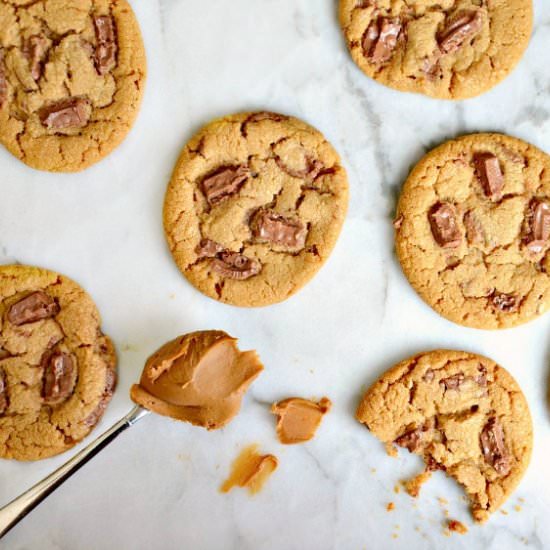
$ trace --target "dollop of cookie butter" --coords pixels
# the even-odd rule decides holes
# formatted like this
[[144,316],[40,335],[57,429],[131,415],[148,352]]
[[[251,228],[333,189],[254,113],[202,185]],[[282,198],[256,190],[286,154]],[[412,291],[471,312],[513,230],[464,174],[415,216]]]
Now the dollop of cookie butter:
[[238,192],[249,177],[249,169],[245,166],[240,165],[238,166],[222,167],[218,169],[213,173],[206,177],[202,182],[202,189],[207,201],[210,205],[214,205]]
[[504,431],[500,422],[497,417],[491,417],[486,424],[481,433],[480,437],[480,441],[483,454],[485,460],[499,475],[504,476],[508,474],[511,468],[510,455],[505,443]]
[[362,46],[364,55],[373,63],[383,63],[389,60],[392,56],[397,45],[397,41],[402,29],[402,24],[400,18],[380,17],[370,23],[363,37]]
[[286,217],[271,210],[260,209],[253,219],[252,226],[252,232],[254,237],[258,240],[294,249],[304,249],[307,233],[307,229],[303,222],[296,218]]
[[58,314],[60,310],[59,306],[55,300],[43,291],[37,291],[30,294],[13,304],[12,304],[7,313],[7,318],[10,323],[17,326],[38,321],[52,317]]
[[6,376],[4,370],[0,367],[0,415],[4,414],[7,409],[9,405],[8,395],[7,390],[7,381]]
[[502,191],[504,183],[504,178],[498,158],[492,153],[484,152],[486,153],[478,153],[474,155],[474,163],[477,175],[480,181],[486,195],[493,200],[500,200],[502,196]]
[[112,16],[98,16],[93,18],[96,37],[95,62],[98,74],[103,75],[112,70],[116,65],[116,59],[117,47],[115,25]]
[[467,40],[471,40],[481,31],[483,24],[483,17],[481,12],[476,10],[463,10],[451,17],[446,23],[438,38],[440,48],[445,53],[452,53],[459,49]]
[[76,384],[77,376],[77,371],[76,362],[71,355],[58,351],[53,353],[46,353],[42,361],[44,368],[42,396],[45,404],[50,405],[56,405],[61,403],[70,397],[73,393]]
[[91,110],[89,100],[77,97],[70,97],[49,104],[42,107],[38,112],[39,117],[41,122],[46,128],[51,129],[80,128],[86,126],[89,119]]
[[259,261],[236,252],[224,251],[219,254],[219,256],[212,261],[212,270],[224,277],[239,280],[246,280],[260,273],[261,269],[261,265]]
[[179,337],[164,345],[147,360],[139,384],[132,386],[130,394],[134,402],[156,413],[203,427],[209,430],[220,428],[230,422],[239,411],[242,399],[249,386],[264,368],[255,351],[240,351],[237,346],[236,339],[221,331],[201,331]]
[[457,212],[455,206],[446,202],[436,203],[430,211],[428,215],[433,235],[438,245],[444,248],[455,248],[459,247],[462,241],[462,235],[457,222]]
[[272,413],[277,415],[277,434],[281,443],[286,444],[293,444],[302,443],[310,440],[314,437],[324,415],[330,411],[332,404],[328,398],[324,397],[318,402],[296,397],[292,397],[273,404],[271,408]]

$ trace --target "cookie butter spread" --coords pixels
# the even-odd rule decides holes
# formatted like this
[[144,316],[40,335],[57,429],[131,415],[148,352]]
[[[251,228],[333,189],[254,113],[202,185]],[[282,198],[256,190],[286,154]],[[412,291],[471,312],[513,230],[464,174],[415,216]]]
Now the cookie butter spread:
[[239,411],[242,398],[248,387],[264,368],[255,351],[240,352],[236,344],[236,339],[221,331],[201,331],[181,336],[164,345],[148,359],[139,383],[131,387],[131,397],[134,402],[156,413],[210,429],[217,429],[228,423]]
[[247,488],[250,494],[254,494],[261,490],[267,480],[278,466],[278,459],[273,455],[260,455],[257,449],[257,445],[250,445],[243,450],[233,463],[231,472],[229,477],[223,484],[220,489],[224,493],[229,492],[233,487],[237,486]]
[[272,412],[278,416],[276,429],[279,440],[284,444],[293,444],[300,443],[311,440],[314,436],[321,422],[323,416],[330,410],[332,403],[328,398],[324,397],[317,403],[306,399],[294,397],[279,402],[272,405]]

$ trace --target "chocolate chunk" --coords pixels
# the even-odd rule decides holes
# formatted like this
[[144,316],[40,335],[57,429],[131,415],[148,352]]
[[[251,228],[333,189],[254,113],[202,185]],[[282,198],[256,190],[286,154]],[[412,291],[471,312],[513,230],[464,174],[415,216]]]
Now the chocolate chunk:
[[402,24],[399,18],[380,17],[370,23],[364,35],[362,43],[364,56],[374,63],[383,63],[389,60],[392,56],[397,44],[397,41],[402,29]]
[[464,216],[463,220],[466,231],[466,236],[468,243],[473,244],[483,244],[485,241],[485,237],[483,229],[480,222],[472,211],[468,211]]
[[547,202],[536,199],[531,202],[527,219],[529,227],[529,232],[526,241],[526,245],[530,252],[534,254],[539,254],[546,246],[550,237],[550,206]]
[[447,22],[444,28],[438,37],[439,46],[444,53],[452,53],[459,49],[463,43],[474,38],[482,30],[483,20],[482,15],[480,11],[468,10],[464,10],[459,12]]
[[44,369],[42,395],[44,403],[50,405],[56,405],[66,400],[73,392],[76,384],[77,372],[75,362],[71,355],[61,352],[55,352],[52,354],[47,353],[42,362]]
[[430,472],[437,471],[446,471],[446,467],[442,464],[437,461],[433,456],[429,455],[426,460],[426,471]]
[[393,224],[395,230],[399,230],[401,227],[404,220],[404,218],[403,214],[401,214],[396,218],[394,219]]
[[96,408],[82,421],[86,426],[91,427],[95,426],[103,415],[107,406],[110,401],[116,386],[117,378],[114,369],[109,369],[106,374],[106,382],[104,392],[102,397]]
[[93,19],[96,37],[95,62],[97,72],[102,76],[112,70],[116,65],[116,59],[117,47],[114,21],[111,16],[98,16]]
[[253,234],[256,239],[269,242],[276,245],[280,245],[295,249],[304,249],[307,232],[305,224],[298,219],[294,218],[285,217],[272,211],[261,209],[254,218],[252,226],[252,230]]
[[213,270],[223,276],[239,280],[246,280],[258,274],[261,270],[261,265],[257,260],[249,258],[236,252],[230,252],[226,251],[221,253],[219,258],[214,259],[212,263]]
[[477,175],[483,187],[485,194],[493,200],[500,200],[504,183],[504,177],[501,169],[499,160],[494,154],[486,152],[487,153],[478,153],[474,155],[474,163]]
[[462,241],[462,236],[457,221],[457,215],[456,208],[451,203],[437,203],[429,213],[429,219],[433,235],[438,245],[444,248],[455,248],[459,247]]
[[38,112],[39,117],[43,125],[49,129],[62,129],[71,127],[78,128],[86,126],[89,116],[87,107],[89,104],[88,100],[75,97],[70,97],[49,104],[41,108]]
[[478,370],[479,374],[475,376],[474,381],[481,386],[486,387],[488,382],[487,379],[487,370],[483,365],[479,365]]
[[209,204],[213,205],[225,199],[238,192],[247,180],[249,176],[249,170],[244,166],[234,166],[230,167],[222,167],[217,170],[205,178],[202,182],[202,190]]
[[310,180],[314,180],[320,174],[324,167],[321,161],[314,159],[311,155],[306,155],[306,168],[299,170],[291,168],[285,164],[279,156],[274,157],[279,168],[288,174],[293,177]]
[[48,50],[48,41],[46,38],[39,35],[33,35],[26,40],[23,47],[23,52],[29,61],[29,65],[32,78],[36,81],[38,81],[42,74],[44,61]]
[[8,87],[7,80],[5,72],[4,53],[3,49],[0,47],[0,108],[2,107],[8,96]]
[[440,383],[447,390],[458,390],[465,380],[466,379],[464,373],[458,373],[452,376],[441,380]]
[[511,312],[516,310],[519,304],[516,296],[504,293],[499,292],[495,290],[491,296],[491,300],[494,305],[500,310],[504,312]]
[[422,433],[420,429],[415,429],[405,433],[396,439],[395,443],[400,446],[406,448],[411,452],[414,452],[419,449],[421,445]]
[[9,405],[9,401],[7,391],[7,381],[6,376],[4,370],[0,368],[0,415],[4,414],[7,409]]
[[206,238],[201,240],[199,244],[195,250],[199,258],[211,258],[216,257],[216,255],[224,251],[224,247],[218,243],[212,240]]
[[432,382],[434,380],[435,376],[435,374],[433,370],[431,369],[426,370],[426,371],[423,376],[423,380],[428,383]]
[[17,326],[38,321],[52,317],[59,313],[60,307],[54,299],[43,291],[36,291],[15,303],[8,309],[7,317],[9,322]]
[[498,474],[502,476],[506,475],[510,472],[511,466],[510,456],[504,440],[504,432],[500,421],[495,417],[491,417],[483,429],[480,438],[482,451],[486,462],[495,469]]

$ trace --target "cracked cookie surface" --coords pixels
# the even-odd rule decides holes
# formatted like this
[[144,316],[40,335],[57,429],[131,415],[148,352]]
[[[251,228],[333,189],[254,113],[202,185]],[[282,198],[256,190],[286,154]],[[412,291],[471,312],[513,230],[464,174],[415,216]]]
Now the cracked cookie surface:
[[335,150],[316,129],[294,118],[274,113],[259,112],[233,115],[212,122],[197,133],[185,147],[177,163],[166,193],[164,209],[164,227],[170,250],[180,270],[195,287],[208,296],[225,303],[241,306],[263,306],[285,300],[309,281],[327,259],[335,244],[345,217],[348,199],[348,186],[346,173]]
[[10,265],[0,267],[0,458],[23,460],[36,460],[56,455],[69,449],[85,437],[99,421],[112,396],[116,383],[116,356],[111,340],[101,332],[99,314],[90,297],[76,283],[57,273],[30,266]]
[[462,99],[479,95],[502,81],[516,66],[528,45],[533,25],[533,7],[531,0],[340,0],[340,21],[352,57],[361,70],[370,77],[387,86],[403,91],[415,92],[442,99]]
[[0,0],[0,142],[15,156],[33,168],[57,172],[72,172],[82,170],[99,161],[115,149],[128,133],[137,115],[144,88],[146,67],[145,55],[139,27],[130,5],[124,0],[40,0],[32,3],[19,0]]
[[404,185],[397,209],[396,226],[396,250],[404,272],[413,287],[432,308],[451,321],[474,328],[493,329],[513,327],[545,313],[550,306],[550,157],[535,147],[518,139],[499,134],[473,134],[447,142],[427,154],[412,171]]
[[425,481],[433,470],[443,470],[463,486],[471,502],[474,519],[482,523],[503,504],[519,483],[529,465],[533,442],[533,427],[527,402],[517,383],[507,371],[489,359],[472,353],[446,350],[439,350],[420,354],[403,361],[388,371],[367,391],[355,415],[374,435],[391,448],[396,445],[422,456],[426,463],[426,472],[419,476],[419,482]]

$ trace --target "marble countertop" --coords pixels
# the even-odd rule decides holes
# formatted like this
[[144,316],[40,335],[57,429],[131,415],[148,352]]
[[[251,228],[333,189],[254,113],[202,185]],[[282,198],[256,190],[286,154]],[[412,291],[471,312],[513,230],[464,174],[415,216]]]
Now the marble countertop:
[[[149,77],[142,111],[132,133],[113,155],[80,175],[56,175],[33,171],[0,149],[0,261],[42,265],[72,276],[90,292],[102,312],[105,330],[114,337],[120,357],[118,390],[95,435],[110,426],[131,408],[127,390],[138,377],[146,357],[168,338],[197,329],[220,328],[240,338],[241,347],[257,349],[267,368],[248,393],[241,414],[227,428],[213,433],[152,415],[137,424],[81,470],[0,541],[0,548],[22,549],[301,549],[499,549],[550,547],[550,421],[547,396],[550,371],[549,316],[513,330],[490,332],[463,328],[447,322],[422,303],[405,280],[393,253],[391,218],[397,194],[411,166],[432,146],[462,133],[486,130],[509,132],[550,152],[550,2],[535,0],[536,25],[531,44],[519,67],[503,84],[479,98],[462,102],[442,102],[389,90],[364,77],[349,58],[337,22],[337,0],[133,0],[148,53]],[[283,304],[253,311],[229,307],[203,297],[181,277],[165,245],[160,217],[164,191],[179,150],[196,129],[216,115],[257,108],[292,113],[319,128],[339,151],[350,176],[351,206],[338,244],[328,263],[306,288]],[[483,527],[473,526],[460,488],[438,472],[416,501],[394,490],[395,483],[421,470],[419,458],[403,452],[397,459],[387,457],[381,444],[354,420],[353,414],[363,389],[397,361],[416,352],[437,347],[464,349],[488,355],[511,371],[525,391],[533,413],[536,438],[533,459],[524,481],[508,503]],[[268,403],[290,395],[329,396],[335,403],[313,442],[285,448],[277,442]],[[280,466],[261,493],[252,498],[238,489],[224,496],[217,491],[239,449],[253,442],[280,457]],[[75,451],[37,463],[0,462],[0,503],[6,503],[73,455]],[[466,536],[444,536],[445,511],[470,527]],[[395,512],[386,512],[388,502],[395,502]]]

